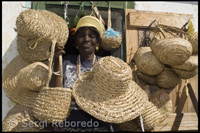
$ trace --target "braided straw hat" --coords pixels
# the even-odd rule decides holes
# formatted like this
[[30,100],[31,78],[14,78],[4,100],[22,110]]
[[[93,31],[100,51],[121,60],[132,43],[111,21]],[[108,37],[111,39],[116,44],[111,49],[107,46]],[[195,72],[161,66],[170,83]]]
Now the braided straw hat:
[[[43,65],[34,64],[32,65],[24,60],[20,55],[18,55],[7,65],[3,72],[3,78],[2,82],[3,84],[3,88],[7,96],[13,101],[19,104],[29,107],[33,107],[35,100],[38,94],[38,92],[37,91],[44,85],[42,84],[46,81],[42,78],[47,77],[44,75],[49,73],[45,73],[46,69],[46,68],[45,64],[40,63],[38,63]],[[42,69],[37,69],[37,68],[41,68]],[[28,84],[26,83],[30,83],[30,85]]]
[[91,72],[86,72],[74,83],[72,91],[72,95],[73,95],[77,104],[85,111],[98,119],[106,122],[115,123],[122,123],[126,121],[129,121],[135,118],[144,111],[146,101],[148,98],[146,94],[132,79],[132,75],[131,68],[124,62],[121,59],[110,56],[101,58],[96,64]]
[[67,41],[69,33],[68,28],[68,26],[66,22],[63,18],[56,14],[52,12],[45,10],[39,10],[29,9],[19,13],[21,14],[17,17],[16,24],[16,30],[18,34],[17,37],[17,48],[19,52],[20,55],[25,59],[30,62],[42,61],[49,58],[50,54],[50,51],[51,41],[54,37],[60,44],[65,45]]
[[32,132],[42,132],[49,131],[43,127],[39,127],[42,125],[39,125],[37,120],[36,119],[33,115],[32,110],[32,108],[23,106],[23,105],[16,104],[7,114],[4,120],[3,119],[2,127],[2,131],[5,132],[23,132],[27,131]]

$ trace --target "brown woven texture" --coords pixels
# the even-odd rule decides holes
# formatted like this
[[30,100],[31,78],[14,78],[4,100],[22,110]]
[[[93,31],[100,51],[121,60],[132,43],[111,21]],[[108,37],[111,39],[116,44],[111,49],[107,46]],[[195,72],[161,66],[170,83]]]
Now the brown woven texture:
[[40,125],[39,125],[37,120],[36,119],[33,115],[32,110],[32,108],[23,106],[23,105],[16,104],[7,114],[4,120],[3,119],[2,127],[2,131],[5,132],[38,132],[47,132],[48,130],[44,128]]
[[164,64],[170,65],[170,66],[174,65],[178,65],[182,64],[191,56],[192,52],[192,46],[190,42],[184,39],[180,38],[166,38],[159,40],[155,41],[150,44],[150,47],[153,53],[157,58],[159,60]]
[[197,55],[198,53],[198,32],[193,33],[189,38],[188,41],[192,44],[193,52],[192,54]]
[[84,73],[73,85],[72,93],[74,97],[77,104],[85,111],[98,119],[106,122],[115,123],[122,123],[126,121],[129,121],[135,118],[144,111],[145,107],[145,102],[148,98],[146,94],[132,79],[132,75],[131,68],[124,62],[121,59],[110,56],[101,58],[93,67],[93,71]]
[[136,73],[139,78],[147,83],[152,85],[156,85],[156,80],[155,76],[151,76],[143,73],[138,70],[137,69]]
[[140,47],[137,51],[134,57],[135,62],[137,66],[138,71],[139,70],[145,74],[152,76],[156,75],[162,72],[164,68],[164,64],[161,63],[156,57],[151,50],[150,47]]
[[16,29],[18,33],[17,44],[17,48],[19,52],[20,55],[25,59],[31,62],[40,61],[44,60],[49,58],[50,54],[50,49],[51,41],[54,37],[60,44],[64,45],[67,41],[69,33],[67,24],[63,18],[52,12],[45,10],[39,10],[29,9],[19,13],[21,14],[17,17],[16,24]]
[[33,109],[34,116],[39,120],[44,122],[47,121],[47,123],[55,123],[62,122],[69,116],[70,110],[69,110],[71,102],[71,89],[59,87],[51,88],[47,87],[43,87],[45,88],[42,88],[38,95],[38,96],[36,99],[35,105]]
[[48,71],[48,66],[41,62],[36,62],[34,63],[33,63],[21,69],[18,74],[18,84],[20,87],[30,89],[32,91],[38,91],[43,87],[44,87],[47,81]]
[[182,79],[189,79],[193,77],[198,74],[198,67],[194,68],[196,69],[190,71],[186,70],[184,70],[173,68],[171,69]]
[[101,46],[104,50],[111,51],[116,49],[120,47],[121,45],[122,39],[122,35],[121,34],[118,36],[111,36],[107,37],[105,32],[103,32],[102,38],[102,42]]
[[198,67],[198,55],[191,55],[188,60],[186,60],[183,64],[174,66],[170,66],[173,68],[175,68],[183,70],[191,71]]
[[180,81],[180,77],[177,76],[171,69],[172,68],[169,68],[165,67],[163,72],[162,72],[156,76],[156,83],[159,87],[169,89],[171,89],[177,86]]
[[[19,83],[19,79],[18,75],[21,70],[31,64],[27,62],[19,55],[18,55],[7,65],[3,72],[2,80],[3,88],[5,92],[8,97],[9,98],[14,102],[25,106],[32,107],[33,107],[35,100],[38,94],[38,92],[31,91],[31,90],[27,88],[21,87]],[[27,80],[23,82],[25,82],[29,79],[25,79]]]

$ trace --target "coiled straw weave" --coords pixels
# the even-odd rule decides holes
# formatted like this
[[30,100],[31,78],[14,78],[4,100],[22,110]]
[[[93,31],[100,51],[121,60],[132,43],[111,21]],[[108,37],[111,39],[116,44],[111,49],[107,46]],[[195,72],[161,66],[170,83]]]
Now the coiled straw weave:
[[17,47],[19,53],[22,57],[30,62],[41,61],[49,58],[50,56],[50,52],[51,40],[55,37],[60,44],[65,45],[66,42],[68,38],[69,33],[67,24],[63,18],[52,12],[45,10],[39,10],[29,9],[19,13],[21,14],[17,17],[16,24],[16,31],[18,32]]
[[188,41],[192,44],[193,52],[192,54],[196,55],[197,53],[198,55],[198,32],[193,33],[189,38]]
[[119,59],[111,56],[107,56],[102,58],[96,63],[91,72],[86,72],[75,82],[73,86],[72,93],[74,97],[77,104],[85,111],[98,119],[106,122],[117,123],[122,123],[126,121],[129,121],[135,118],[144,111],[145,107],[145,102],[148,98],[146,94],[132,79],[132,75],[131,68],[126,63]]

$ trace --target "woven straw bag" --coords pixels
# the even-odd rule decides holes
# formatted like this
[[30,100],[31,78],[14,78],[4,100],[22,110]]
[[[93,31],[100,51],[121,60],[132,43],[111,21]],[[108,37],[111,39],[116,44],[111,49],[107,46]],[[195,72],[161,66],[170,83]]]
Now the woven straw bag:
[[19,52],[20,55],[25,59],[30,62],[42,61],[48,59],[50,55],[50,50],[51,42],[52,38],[56,38],[60,43],[60,44],[64,45],[67,41],[69,33],[67,24],[63,18],[52,12],[44,10],[38,10],[30,9],[22,12],[20,14],[17,18],[16,23],[16,31],[18,32],[17,37],[17,48]]
[[[52,72],[51,67],[53,58],[54,50],[56,42],[53,39],[53,43],[51,51],[51,55],[49,65],[49,73],[47,82],[46,86],[41,89],[37,97],[36,96],[36,101],[34,105],[33,111],[34,115],[38,120],[43,121],[49,123],[55,123],[62,122],[69,116],[71,100],[71,89],[67,88],[59,87],[53,87],[55,88],[49,87],[50,78],[51,80]],[[62,78],[62,56],[60,56],[59,59],[60,64],[61,76]]]
[[162,72],[156,76],[156,83],[159,87],[169,89],[171,89],[175,87],[179,84],[181,80],[180,81],[180,77],[177,76],[171,69],[172,68],[169,68],[165,67],[163,71],[164,72]]
[[161,63],[156,57],[151,50],[151,48],[149,47],[140,47],[137,51],[134,57],[135,62],[138,70],[139,70],[145,74],[152,76],[157,75],[162,72],[164,68],[164,64]]
[[189,79],[193,77],[198,74],[198,67],[197,67],[193,70],[189,70],[191,71],[179,69],[173,68],[172,69],[174,72],[175,73],[182,79]]
[[116,31],[111,28],[111,12],[110,5],[109,3],[108,14],[108,23],[107,27],[108,26],[106,31],[103,32],[102,38],[102,42],[101,46],[104,50],[111,51],[116,49],[120,47],[121,45],[122,40],[122,36],[120,32]]
[[42,127],[41,123],[39,126],[37,119],[33,116],[32,108],[30,107],[26,107],[22,105],[16,104],[7,114],[4,120],[3,119],[2,127],[2,131],[5,132],[47,132],[48,130],[43,127]]
[[198,32],[193,33],[191,36],[190,36],[188,40],[192,45],[193,49],[193,53],[191,54],[197,55],[198,53]]
[[155,76],[151,76],[143,73],[138,70],[137,69],[136,73],[139,78],[145,82],[152,85],[156,85],[156,81]]

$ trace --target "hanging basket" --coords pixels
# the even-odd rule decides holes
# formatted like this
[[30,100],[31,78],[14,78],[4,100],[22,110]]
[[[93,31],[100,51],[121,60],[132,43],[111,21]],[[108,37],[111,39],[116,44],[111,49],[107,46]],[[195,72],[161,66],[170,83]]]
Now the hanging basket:
[[173,68],[172,69],[174,72],[175,73],[182,79],[189,79],[193,77],[198,74],[198,67],[194,68],[196,69],[190,71],[186,70],[184,70]]
[[156,81],[155,76],[151,76],[143,73],[138,70],[136,72],[137,76],[145,82],[152,85],[156,85]]
[[122,40],[122,36],[120,32],[116,31],[115,30],[111,28],[111,11],[110,6],[109,4],[108,13],[108,26],[107,30],[103,32],[102,38],[102,42],[101,46],[104,50],[111,51],[116,49],[120,47],[121,45]]
[[[71,93],[71,89],[67,88],[59,87],[49,87],[49,85],[50,79],[52,75],[51,68],[53,57],[54,50],[55,44],[57,42],[53,41],[53,43],[51,51],[51,55],[49,65],[49,73],[47,82],[46,86],[41,89],[36,99],[33,110],[34,115],[38,120],[49,123],[55,123],[62,122],[69,116],[70,110],[71,98],[72,94]],[[62,56],[59,57],[59,59],[61,76],[62,78]]]
[[193,53],[191,54],[197,55],[198,53],[198,32],[193,33],[191,36],[190,36],[188,40],[192,45],[193,49]]
[[59,43],[63,45],[67,42],[68,36],[69,35],[68,26],[64,19],[56,14],[52,12],[44,10],[39,10],[29,9],[20,13],[20,14],[17,18],[16,22],[17,40],[17,49],[20,55],[26,60],[30,62],[42,61],[48,59],[50,55],[50,51],[51,39],[56,38]]

